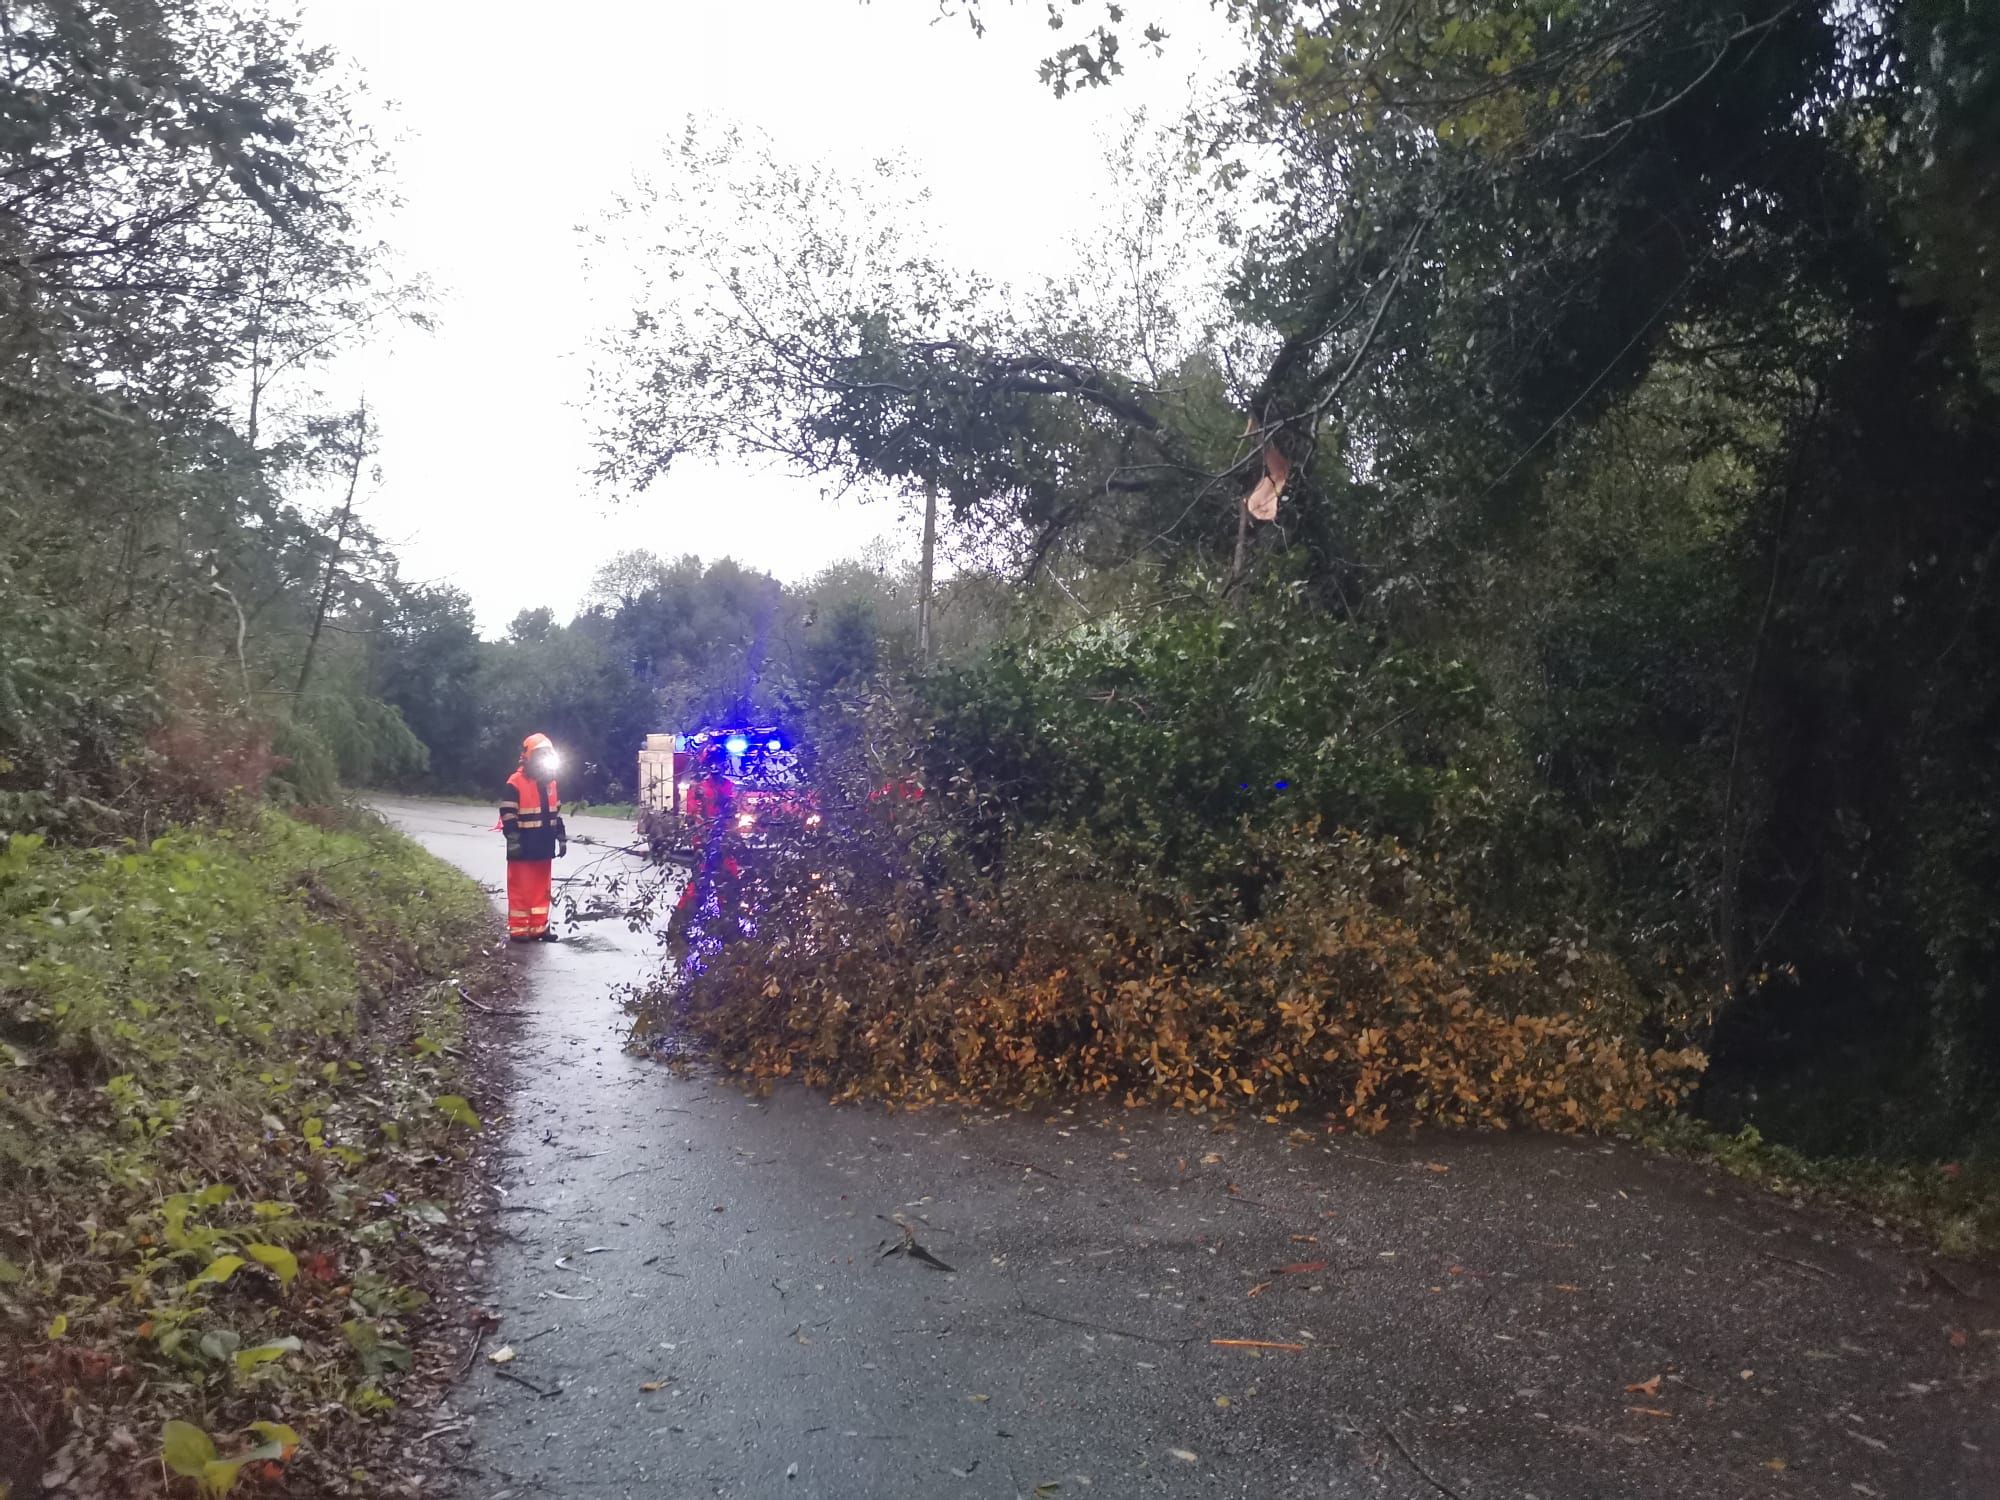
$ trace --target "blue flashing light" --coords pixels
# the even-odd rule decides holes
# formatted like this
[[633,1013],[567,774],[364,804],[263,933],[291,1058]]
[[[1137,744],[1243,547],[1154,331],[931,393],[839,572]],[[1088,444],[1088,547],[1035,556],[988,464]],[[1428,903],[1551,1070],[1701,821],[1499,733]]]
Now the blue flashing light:
[[725,749],[733,757],[740,757],[747,752],[749,745],[748,739],[740,734],[732,734],[725,741]]
[[766,749],[773,752],[781,751],[783,747],[781,739],[773,737],[766,742]]
[[1289,789],[1290,781],[1281,779],[1273,783],[1273,789],[1281,792]]

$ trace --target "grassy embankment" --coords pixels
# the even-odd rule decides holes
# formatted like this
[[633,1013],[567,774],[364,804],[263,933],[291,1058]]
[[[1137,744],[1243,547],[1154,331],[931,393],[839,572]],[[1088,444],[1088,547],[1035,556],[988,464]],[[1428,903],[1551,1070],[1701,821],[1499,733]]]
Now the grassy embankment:
[[1897,1162],[1863,1158],[1813,1157],[1765,1139],[1752,1126],[1735,1133],[1721,1132],[1688,1115],[1666,1115],[1633,1132],[1644,1143],[1680,1155],[1706,1161],[1743,1180],[1793,1200],[1837,1205],[1869,1216],[1879,1226],[1909,1234],[1948,1257],[2000,1257],[2000,1163],[1986,1157],[1963,1162]]
[[327,829],[263,809],[235,828],[174,831],[142,848],[57,849],[25,835],[0,852],[0,1428],[29,1438],[0,1458],[0,1498],[53,1464],[87,1492],[222,1493],[286,1469],[313,1492],[370,1492],[354,1465],[412,1363],[412,1324],[426,1263],[452,1254],[454,1166],[478,1124],[462,1095],[458,976],[484,945],[492,918],[476,886],[375,821],[352,816]]

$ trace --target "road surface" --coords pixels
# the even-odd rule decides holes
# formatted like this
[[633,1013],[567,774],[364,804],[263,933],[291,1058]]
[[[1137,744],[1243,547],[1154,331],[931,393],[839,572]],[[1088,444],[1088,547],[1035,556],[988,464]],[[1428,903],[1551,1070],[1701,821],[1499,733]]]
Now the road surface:
[[[703,1070],[627,1055],[614,987],[645,976],[653,944],[603,921],[572,943],[514,948],[524,1009],[500,1182],[502,1237],[490,1255],[488,1302],[505,1321],[486,1346],[517,1351],[505,1367],[482,1361],[452,1398],[468,1497],[922,1497],[1523,1497],[1983,1496],[2000,1494],[2000,1308],[1992,1280],[1835,1220],[1623,1145],[1574,1138],[1433,1135],[1372,1141],[1149,1111],[889,1115],[789,1089],[761,1101]],[[502,875],[490,811],[435,803],[384,802],[384,811],[434,852],[491,884]],[[575,817],[572,833],[624,842],[624,824]],[[603,856],[578,844],[558,875]]]

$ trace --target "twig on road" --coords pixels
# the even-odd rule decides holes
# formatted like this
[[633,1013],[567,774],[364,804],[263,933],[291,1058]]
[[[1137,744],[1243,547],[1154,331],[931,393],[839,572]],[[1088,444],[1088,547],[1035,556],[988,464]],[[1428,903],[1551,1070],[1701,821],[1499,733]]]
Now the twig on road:
[[1383,1431],[1398,1451],[1418,1474],[1440,1492],[1454,1500],[1465,1500],[1464,1496],[1437,1478],[1417,1459],[1391,1424],[1384,1423]]
[[488,1006],[474,999],[461,989],[458,996],[467,1004],[485,1014],[503,1016],[523,1016],[529,1013],[519,1010],[504,1010]]
[[1295,1210],[1286,1210],[1260,1200],[1256,1200],[1234,1194],[1230,1194],[1225,1197],[1225,1202],[1236,1203],[1256,1207],[1276,1213],[1295,1212]]
[[489,1323],[482,1317],[477,1326],[474,1340],[463,1362],[457,1372],[457,1378],[462,1379],[472,1368],[489,1330]]
[[1810,1262],[1769,1250],[1758,1250],[1760,1256],[1800,1268],[1826,1279],[1835,1279],[1835,1273]]
[[1039,1309],[1020,1303],[1018,1309],[1031,1316],[1087,1330],[1166,1347],[1181,1347],[1187,1340],[1170,1340],[1097,1323]]
[[499,1378],[521,1386],[533,1392],[543,1400],[563,1394],[561,1386],[549,1389],[544,1389],[523,1377],[503,1368],[499,1368],[494,1371]]

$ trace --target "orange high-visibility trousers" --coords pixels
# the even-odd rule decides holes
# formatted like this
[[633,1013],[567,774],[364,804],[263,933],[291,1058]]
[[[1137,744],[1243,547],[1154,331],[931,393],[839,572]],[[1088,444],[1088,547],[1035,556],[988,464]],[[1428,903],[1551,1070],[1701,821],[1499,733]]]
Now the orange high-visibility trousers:
[[552,860],[515,860],[507,862],[508,929],[510,937],[540,937],[548,931],[552,882]]

